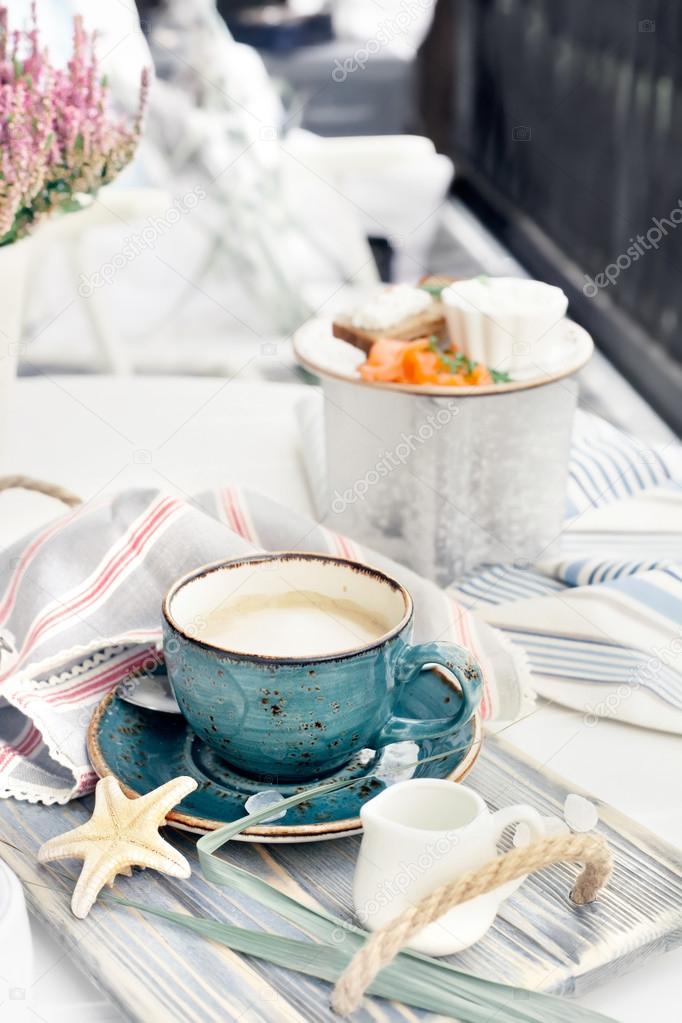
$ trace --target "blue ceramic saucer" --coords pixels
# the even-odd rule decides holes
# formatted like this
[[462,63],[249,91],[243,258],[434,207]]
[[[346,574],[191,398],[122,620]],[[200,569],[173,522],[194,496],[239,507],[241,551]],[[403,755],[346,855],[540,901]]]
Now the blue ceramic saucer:
[[[88,751],[97,775],[114,774],[129,795],[143,794],[179,775],[195,777],[199,787],[168,815],[168,824],[203,834],[245,816],[253,806],[245,807],[246,801],[262,792],[276,792],[286,796],[305,788],[300,784],[279,785],[249,778],[235,771],[191,731],[182,716],[154,712],[123,701],[113,692],[103,699],[93,715],[88,732]],[[293,842],[316,841],[356,834],[362,829],[359,814],[362,804],[393,782],[408,777],[434,777],[460,781],[473,765],[480,748],[482,729],[477,715],[455,735],[416,743],[397,743],[377,751],[363,750],[325,781],[354,777],[357,781],[346,788],[294,806],[280,819],[245,830],[239,839],[264,842]],[[456,686],[437,670],[423,672],[419,681],[412,684],[400,710],[408,717],[438,718],[453,709],[443,707],[461,699]],[[451,749],[451,755],[413,768],[404,766]]]

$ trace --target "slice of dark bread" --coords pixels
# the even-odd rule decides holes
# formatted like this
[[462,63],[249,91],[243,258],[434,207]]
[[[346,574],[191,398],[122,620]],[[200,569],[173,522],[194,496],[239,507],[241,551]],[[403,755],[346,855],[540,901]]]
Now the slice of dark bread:
[[434,301],[430,307],[418,315],[404,318],[391,327],[378,330],[365,330],[354,325],[350,316],[337,315],[332,327],[334,336],[350,343],[368,353],[375,342],[384,337],[388,337],[399,340],[412,340],[433,334],[441,337],[445,329],[445,323],[440,302]]
[[337,314],[332,327],[334,336],[352,344],[368,354],[375,341],[385,337],[408,341],[435,334],[439,338],[444,338],[446,334],[446,327],[440,295],[442,290],[456,279],[445,275],[435,274],[423,277],[417,285],[430,294],[432,298],[431,305],[419,314],[405,317],[388,327],[379,329],[364,329],[353,324],[351,315]]

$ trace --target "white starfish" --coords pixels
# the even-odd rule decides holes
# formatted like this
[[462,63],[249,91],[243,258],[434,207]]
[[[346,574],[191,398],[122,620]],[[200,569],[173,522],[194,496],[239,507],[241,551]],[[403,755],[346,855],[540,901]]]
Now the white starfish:
[[130,799],[122,792],[119,782],[112,776],[106,776],[97,783],[94,812],[88,822],[43,844],[38,853],[38,862],[73,858],[83,860],[83,866],[72,896],[71,908],[76,917],[85,918],[105,884],[111,885],[119,872],[130,876],[132,866],[149,867],[178,878],[190,877],[191,869],[187,860],[157,832],[169,811],[198,786],[191,777],[179,777],[142,796]]

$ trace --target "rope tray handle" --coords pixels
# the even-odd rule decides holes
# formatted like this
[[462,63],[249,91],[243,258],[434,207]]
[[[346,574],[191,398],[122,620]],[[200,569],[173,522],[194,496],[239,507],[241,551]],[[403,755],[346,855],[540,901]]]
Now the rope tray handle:
[[12,489],[21,489],[38,493],[54,498],[69,507],[76,507],[83,502],[80,498],[61,486],[22,475],[0,477],[0,492]]
[[540,869],[566,861],[583,862],[584,866],[570,895],[573,904],[582,905],[594,901],[611,874],[613,862],[607,842],[601,836],[581,834],[545,838],[523,847],[512,850],[490,861],[482,867],[436,889],[372,935],[358,951],[338,980],[332,993],[331,1006],[338,1014],[347,1015],[357,1008],[367,988],[375,977],[418,932],[459,904]]

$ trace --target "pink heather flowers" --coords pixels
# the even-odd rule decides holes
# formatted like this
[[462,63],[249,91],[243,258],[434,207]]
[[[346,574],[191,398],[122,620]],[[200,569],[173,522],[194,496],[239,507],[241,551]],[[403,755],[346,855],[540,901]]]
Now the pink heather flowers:
[[143,72],[137,113],[131,126],[108,115],[106,108],[108,93],[106,81],[99,77],[94,49],[96,35],[85,33],[80,16],[74,19],[73,56],[64,70],[50,65],[46,50],[40,50],[35,5],[32,10],[32,28],[22,31],[8,31],[8,9],[0,6],[0,245],[12,242],[28,233],[37,222],[55,211],[80,208],[79,196],[94,192],[115,177],[133,156],[139,137],[148,87],[148,70]]

